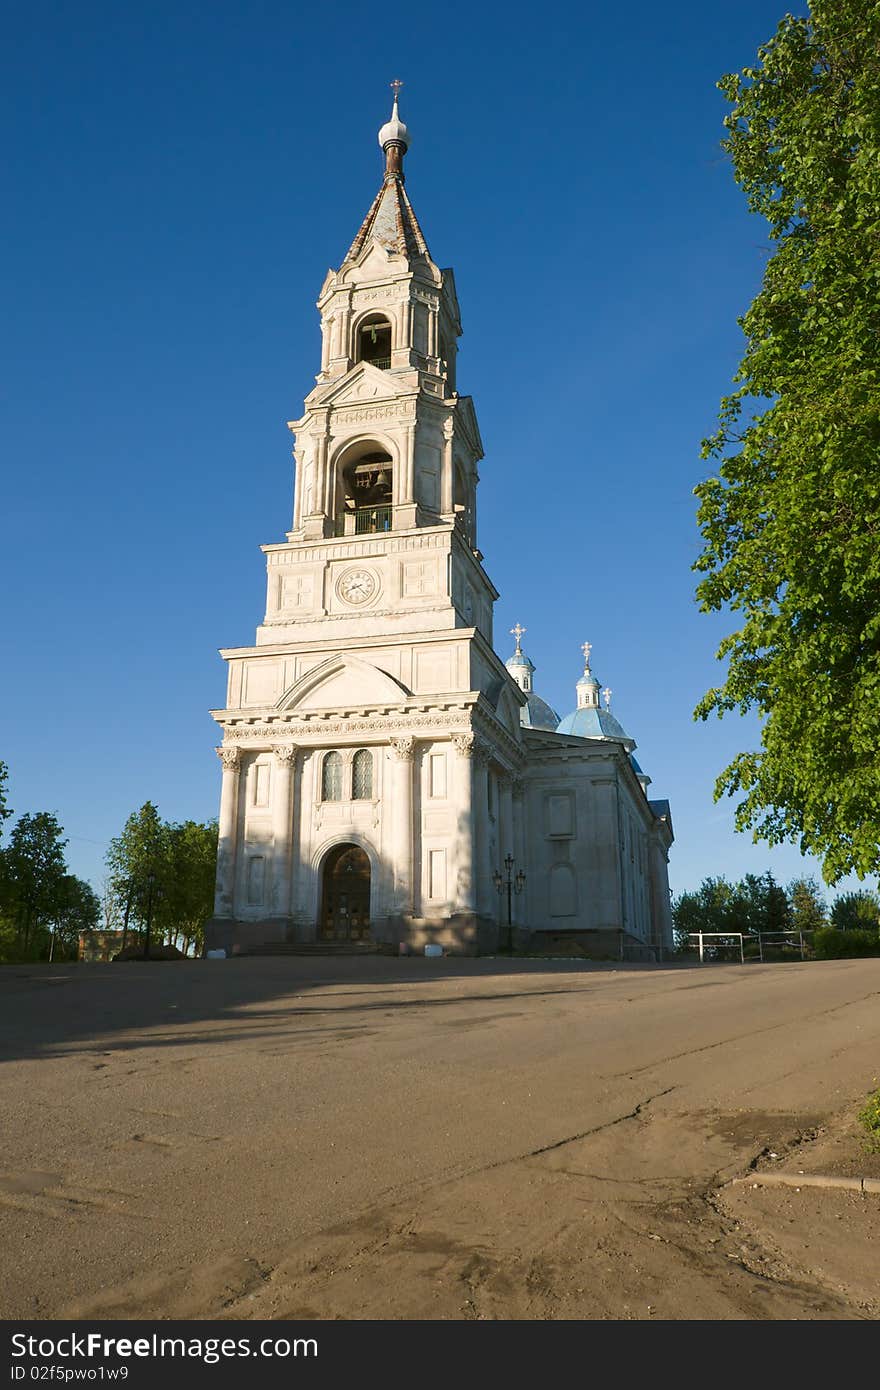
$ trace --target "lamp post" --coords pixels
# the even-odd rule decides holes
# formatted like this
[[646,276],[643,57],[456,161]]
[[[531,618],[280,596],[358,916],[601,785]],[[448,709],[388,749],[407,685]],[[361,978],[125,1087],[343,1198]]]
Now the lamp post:
[[151,869],[146,878],[147,890],[146,931],[143,959],[150,959],[151,930],[154,900],[154,896],[160,896],[162,890],[157,886],[155,873]]
[[512,952],[512,899],[514,891],[518,896],[523,890],[527,879],[524,871],[518,870],[514,876],[515,859],[509,854],[505,857],[504,866],[506,873],[504,878],[496,869],[493,873],[493,882],[499,897],[506,888],[507,908],[507,949]]

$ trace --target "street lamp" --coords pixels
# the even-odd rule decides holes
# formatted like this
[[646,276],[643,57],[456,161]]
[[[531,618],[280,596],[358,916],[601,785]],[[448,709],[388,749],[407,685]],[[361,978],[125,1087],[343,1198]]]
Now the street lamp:
[[143,959],[150,959],[151,930],[154,896],[160,896],[162,890],[157,886],[155,873],[151,870],[146,877],[147,891],[146,932]]
[[493,882],[499,897],[506,888],[507,904],[507,948],[512,951],[512,898],[514,891],[518,896],[523,891],[526,880],[525,872],[519,869],[514,876],[515,859],[509,853],[504,859],[505,877],[496,869],[493,873]]

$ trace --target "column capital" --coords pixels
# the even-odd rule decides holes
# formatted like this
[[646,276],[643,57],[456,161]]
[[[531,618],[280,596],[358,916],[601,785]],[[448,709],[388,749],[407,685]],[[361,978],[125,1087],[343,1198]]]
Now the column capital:
[[518,800],[523,798],[524,792],[524,779],[520,776],[513,776],[511,780],[512,784],[512,794],[514,798]]
[[416,739],[412,736],[403,736],[391,739],[390,744],[396,758],[401,761],[412,761],[415,753]]
[[274,746],[272,750],[277,764],[285,765],[292,769],[295,763],[298,751],[298,745],[290,743]]
[[239,766],[241,758],[241,748],[237,745],[224,745],[216,747],[216,752],[222,763],[224,770],[234,770]]
[[462,756],[469,758],[473,757],[477,746],[477,741],[473,732],[469,732],[456,733],[452,735],[452,742],[457,752]]
[[493,758],[493,752],[490,746],[481,740],[477,740],[474,749],[474,757],[477,765],[488,768]]

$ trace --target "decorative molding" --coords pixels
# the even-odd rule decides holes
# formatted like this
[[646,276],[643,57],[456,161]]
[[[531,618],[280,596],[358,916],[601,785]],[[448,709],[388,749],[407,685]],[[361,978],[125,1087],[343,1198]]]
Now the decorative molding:
[[[244,742],[254,740],[270,743],[281,734],[289,732],[299,738],[323,739],[327,735],[344,735],[350,733],[369,733],[377,735],[377,741],[386,741],[389,733],[399,731],[412,731],[412,737],[429,736],[427,730],[455,731],[466,726],[463,722],[439,715],[417,717],[409,719],[378,716],[374,719],[326,720],[317,717],[309,724],[291,724],[281,718],[274,722],[250,725],[246,727],[226,726],[226,737],[231,740]],[[238,749],[233,741],[230,746],[238,753]]]

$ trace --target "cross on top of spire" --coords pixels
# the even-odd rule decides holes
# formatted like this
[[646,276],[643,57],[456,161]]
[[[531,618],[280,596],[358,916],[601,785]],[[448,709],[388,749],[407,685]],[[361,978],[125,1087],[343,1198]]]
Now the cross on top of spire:
[[518,623],[510,630],[511,634],[515,636],[516,647],[515,651],[515,655],[522,655],[521,644],[522,635],[528,630]]
[[606,709],[610,711],[611,703],[611,699],[613,692],[610,687],[606,686],[602,693]]
[[399,79],[395,79],[389,84],[393,92],[393,98],[395,105],[397,102],[399,97],[399,93],[404,83]]
[[585,662],[585,673],[589,672],[590,668],[590,656],[592,648],[592,644],[589,642],[585,642],[582,646],[582,650],[584,654]]

